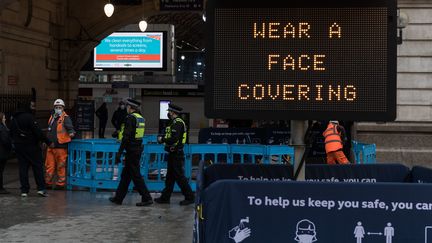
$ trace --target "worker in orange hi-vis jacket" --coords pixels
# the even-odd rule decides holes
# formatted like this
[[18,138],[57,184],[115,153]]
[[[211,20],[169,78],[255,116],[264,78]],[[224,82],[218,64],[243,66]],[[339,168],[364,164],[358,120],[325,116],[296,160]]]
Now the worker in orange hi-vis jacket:
[[327,164],[336,164],[336,162],[340,164],[348,164],[350,163],[345,155],[343,151],[343,141],[345,137],[345,131],[343,127],[339,125],[339,121],[329,121],[327,128],[323,133],[325,140],[325,147],[327,158]]
[[[48,121],[48,138],[53,142],[47,149],[45,165],[45,181],[48,187],[52,187],[54,183],[57,188],[64,188],[66,181],[66,176],[67,152],[68,144],[75,135],[75,131],[71,119],[64,110],[65,104],[61,98],[54,101],[54,111]],[[52,181],[56,175],[57,181]]]

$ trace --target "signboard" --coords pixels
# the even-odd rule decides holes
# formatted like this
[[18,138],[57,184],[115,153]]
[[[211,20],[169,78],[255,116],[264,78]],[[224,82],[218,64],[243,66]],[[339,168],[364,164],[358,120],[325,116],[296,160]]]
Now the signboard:
[[8,85],[17,85],[18,81],[18,77],[13,75],[8,75]]
[[92,100],[77,100],[75,102],[76,116],[75,127],[77,131],[93,131],[94,127],[94,112],[95,114],[94,101]]
[[396,0],[345,1],[341,0],[317,1],[289,1],[271,0],[260,2],[248,2],[225,0],[209,0],[207,4],[207,23],[206,100],[206,116],[213,118],[256,119],[262,118],[271,119],[328,120],[332,119],[345,120],[364,120],[387,121],[394,120],[396,116]]
[[115,32],[102,40],[99,45],[94,48],[94,69],[111,70],[166,70],[166,32]]
[[204,190],[202,197],[203,220],[199,230],[202,242],[232,243],[236,242],[249,243],[261,242],[338,243],[360,242],[369,243],[389,243],[432,242],[432,196],[430,192],[432,186],[423,184],[381,183],[332,183],[251,181],[227,180],[222,180],[214,183]]
[[183,10],[191,10],[202,11],[203,9],[203,0],[160,0],[160,11],[164,11]]

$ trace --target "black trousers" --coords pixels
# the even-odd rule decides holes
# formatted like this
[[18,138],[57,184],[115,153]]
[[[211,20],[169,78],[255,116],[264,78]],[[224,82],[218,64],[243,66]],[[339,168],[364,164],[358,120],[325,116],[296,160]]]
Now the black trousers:
[[3,175],[5,167],[7,160],[8,159],[0,159],[0,189],[3,189],[4,184],[3,184],[4,182]]
[[125,166],[122,171],[121,177],[118,188],[117,187],[115,198],[119,201],[123,201],[127,193],[130,182],[133,181],[136,189],[142,197],[143,200],[148,200],[152,199],[150,194],[147,188],[143,178],[140,172],[140,160],[143,149],[141,146],[134,148],[126,149]]
[[173,191],[176,182],[180,188],[182,193],[185,197],[185,199],[190,200],[194,200],[194,194],[191,189],[188,183],[188,179],[185,177],[184,172],[183,166],[184,162],[184,152],[183,151],[179,152],[172,152],[168,153],[168,158],[167,173],[165,183],[165,187],[162,193],[161,198],[165,200],[169,200]]
[[15,144],[15,149],[19,164],[19,173],[21,188],[21,193],[29,193],[30,188],[28,173],[29,168],[31,165],[33,172],[38,191],[41,190],[45,190],[44,172],[43,165],[43,161],[41,148],[36,144]]
[[106,130],[107,121],[100,121],[99,124],[99,138],[104,138],[105,128]]

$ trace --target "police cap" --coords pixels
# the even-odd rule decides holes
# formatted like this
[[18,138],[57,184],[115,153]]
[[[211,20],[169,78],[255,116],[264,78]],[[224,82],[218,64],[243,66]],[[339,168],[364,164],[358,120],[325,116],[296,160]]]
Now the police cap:
[[171,103],[169,105],[168,111],[171,111],[178,114],[183,110],[182,108]]
[[138,108],[139,108],[141,104],[140,102],[135,100],[131,98],[128,98],[124,101],[126,101],[125,103],[133,108],[137,109]]

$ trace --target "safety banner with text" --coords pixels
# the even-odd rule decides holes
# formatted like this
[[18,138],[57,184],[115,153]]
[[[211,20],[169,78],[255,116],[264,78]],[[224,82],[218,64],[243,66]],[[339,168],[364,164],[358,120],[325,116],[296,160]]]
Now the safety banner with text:
[[354,183],[272,182],[228,180],[221,180],[212,184],[204,191],[203,202],[203,225],[201,233],[201,240],[206,243],[239,242],[249,243],[256,242],[294,242],[309,243],[313,242],[334,243],[345,243],[349,242],[366,243],[396,243],[419,242],[432,242],[432,186],[423,184],[381,183]]

